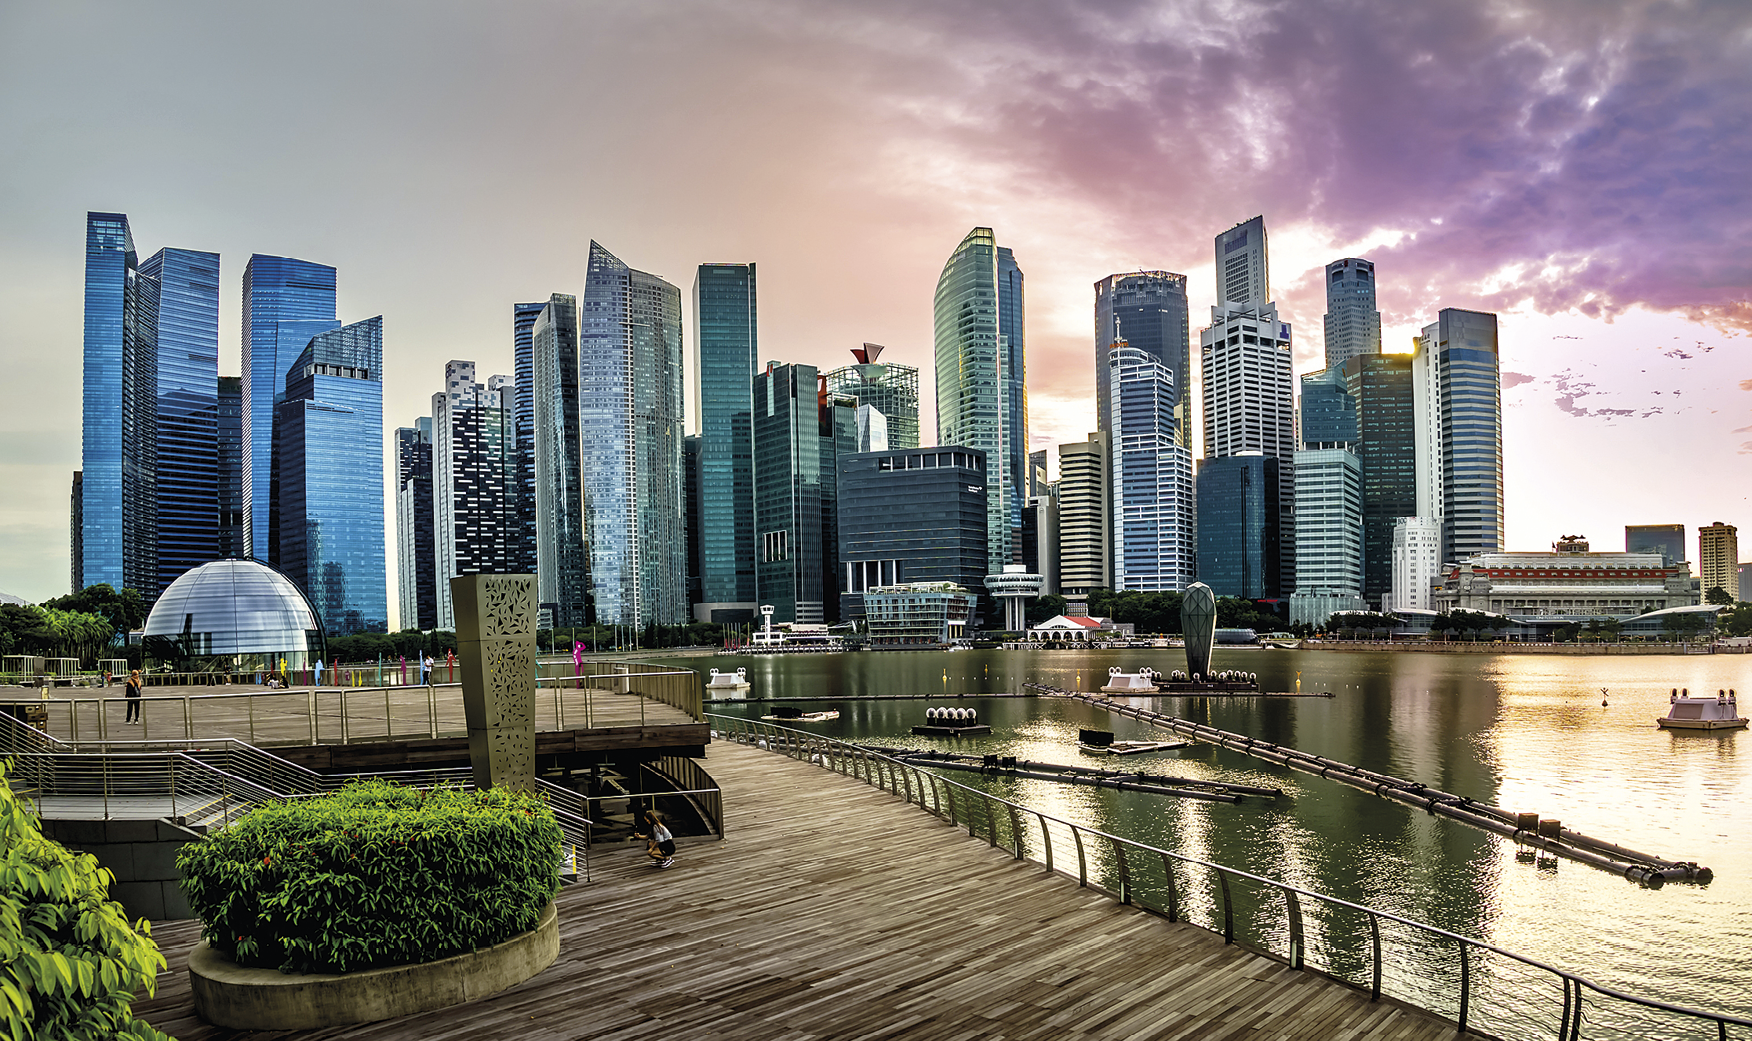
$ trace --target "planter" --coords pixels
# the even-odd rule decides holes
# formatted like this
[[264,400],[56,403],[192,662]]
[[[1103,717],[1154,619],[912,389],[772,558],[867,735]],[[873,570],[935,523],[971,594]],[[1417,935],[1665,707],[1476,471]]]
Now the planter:
[[482,998],[517,984],[539,973],[556,959],[559,949],[556,908],[551,901],[544,909],[536,928],[492,947],[422,964],[391,966],[344,974],[285,974],[275,969],[242,968],[201,943],[189,955],[189,971],[195,1010],[202,1019],[216,1026],[249,1030],[306,1030],[379,1021],[438,1009]]

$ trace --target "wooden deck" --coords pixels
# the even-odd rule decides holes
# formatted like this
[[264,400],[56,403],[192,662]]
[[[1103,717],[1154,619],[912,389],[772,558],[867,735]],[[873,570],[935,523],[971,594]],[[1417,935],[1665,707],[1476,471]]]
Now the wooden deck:
[[[1011,856],[863,783],[765,751],[714,743],[706,765],[724,788],[726,839],[685,841],[674,869],[653,870],[632,847],[592,853],[593,883],[565,888],[558,898],[563,949],[556,963],[537,977],[491,998],[422,1016],[296,1036],[359,1039],[548,1039],[788,1041],[818,1038],[953,1041],[960,1039],[1164,1038],[1431,1041],[1453,1037],[1453,1024],[1389,1002],[1375,1004],[1351,988],[1224,944],[1210,933],[1135,910]],[[156,997],[134,1003],[137,1013],[183,1041],[295,1036],[218,1031],[192,1016],[185,966],[199,923],[162,922],[153,930],[170,963]]]

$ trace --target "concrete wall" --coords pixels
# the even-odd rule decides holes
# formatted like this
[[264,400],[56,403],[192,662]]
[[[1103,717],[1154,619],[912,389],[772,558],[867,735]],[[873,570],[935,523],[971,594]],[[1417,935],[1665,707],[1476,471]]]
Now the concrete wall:
[[200,834],[165,820],[42,820],[42,833],[69,849],[93,855],[117,879],[110,889],[110,897],[122,904],[130,919],[189,919],[195,917],[182,892],[174,857],[183,844],[200,839]]

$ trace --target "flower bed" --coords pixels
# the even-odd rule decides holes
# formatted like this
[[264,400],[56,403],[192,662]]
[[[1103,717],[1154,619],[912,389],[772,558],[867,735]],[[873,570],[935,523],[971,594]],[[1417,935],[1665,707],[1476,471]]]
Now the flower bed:
[[352,784],[331,796],[286,801],[257,808],[232,827],[185,846],[177,857],[185,892],[214,951],[241,967],[276,968],[288,973],[345,973],[385,966],[428,962],[493,946],[533,928],[557,889],[562,835],[545,803],[536,795],[506,790],[411,789],[376,780]]

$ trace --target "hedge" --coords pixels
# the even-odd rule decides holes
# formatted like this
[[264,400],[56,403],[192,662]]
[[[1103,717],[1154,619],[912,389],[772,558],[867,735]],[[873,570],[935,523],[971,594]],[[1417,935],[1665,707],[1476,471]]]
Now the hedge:
[[238,965],[301,973],[340,973],[388,965],[426,962],[493,945],[532,928],[557,889],[563,833],[538,795],[507,790],[411,789],[376,779],[354,783],[332,795],[267,804],[250,811],[237,825],[183,846],[177,859],[188,901],[202,921],[205,940]]
[[0,1036],[15,1039],[87,1039],[130,1038],[142,1041],[166,1041],[166,1035],[133,1016],[129,1005],[136,994],[154,992],[157,972],[166,966],[144,919],[131,926],[120,904],[107,899],[113,875],[90,855],[73,853],[43,836],[32,812],[16,799],[6,779],[11,762],[0,759]]

